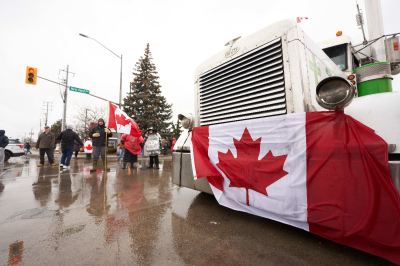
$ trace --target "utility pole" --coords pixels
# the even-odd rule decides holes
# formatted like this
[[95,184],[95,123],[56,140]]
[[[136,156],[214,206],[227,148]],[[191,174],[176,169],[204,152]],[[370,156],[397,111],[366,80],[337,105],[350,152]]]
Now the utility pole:
[[68,79],[69,69],[69,65],[67,65],[65,86],[64,97],[63,101],[64,103],[63,116],[62,123],[62,127],[61,131],[65,130],[66,128],[66,117],[67,105],[68,87]]
[[88,109],[86,109],[85,122],[85,141],[87,138],[87,113]]
[[[45,126],[49,125],[48,124],[48,117],[49,107],[49,103],[51,104],[50,109],[51,107],[51,112],[52,110],[52,104],[51,102],[45,102],[43,103],[44,107],[45,109],[46,107],[46,113]],[[47,108],[46,106],[47,104]]]

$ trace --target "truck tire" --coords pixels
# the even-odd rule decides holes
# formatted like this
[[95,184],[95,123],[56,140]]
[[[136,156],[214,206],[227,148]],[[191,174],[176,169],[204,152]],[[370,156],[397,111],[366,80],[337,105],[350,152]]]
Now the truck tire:
[[11,153],[7,151],[5,151],[5,157],[4,161],[8,161],[11,156]]

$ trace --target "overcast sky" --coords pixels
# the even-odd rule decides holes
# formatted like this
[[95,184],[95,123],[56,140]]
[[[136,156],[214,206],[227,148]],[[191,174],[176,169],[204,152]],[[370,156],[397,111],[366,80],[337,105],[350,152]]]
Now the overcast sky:
[[[173,106],[173,118],[175,122],[179,113],[193,112],[193,88],[195,68],[202,62],[217,52],[224,48],[224,44],[238,36],[244,37],[266,26],[283,19],[306,16],[310,19],[300,24],[306,33],[317,43],[323,40],[335,37],[336,31],[341,30],[352,37],[355,44],[362,42],[362,33],[357,27],[355,19],[356,11],[356,0],[327,1],[323,0],[295,0],[225,1],[211,0],[191,1],[187,0],[109,1],[94,1],[18,0],[12,1],[0,0],[0,128],[5,130],[9,137],[22,137],[33,128],[34,134],[39,131],[39,121],[44,118],[43,102],[51,102],[53,107],[49,115],[49,126],[62,117],[63,106],[58,85],[39,79],[36,86],[25,84],[26,65],[38,68],[38,75],[57,82],[65,77],[65,72],[59,72],[68,65],[71,72],[68,85],[89,90],[94,94],[118,103],[120,80],[120,59],[105,49],[93,40],[81,37],[79,33],[85,34],[97,40],[117,54],[123,54],[123,98],[129,90],[134,65],[143,54],[146,44],[150,42],[150,47],[160,78],[162,93]],[[89,102],[95,104],[105,104],[105,102],[86,95],[74,92],[68,92],[67,123],[71,122],[74,110],[78,104]],[[395,90],[400,90],[400,78],[393,82]],[[364,10],[363,0],[359,0],[360,7]]]

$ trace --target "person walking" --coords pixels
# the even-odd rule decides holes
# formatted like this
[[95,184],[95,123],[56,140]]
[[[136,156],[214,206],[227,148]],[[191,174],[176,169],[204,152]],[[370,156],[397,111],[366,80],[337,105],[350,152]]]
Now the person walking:
[[156,164],[156,168],[159,169],[159,160],[158,155],[160,154],[161,140],[160,135],[151,127],[150,127],[147,132],[145,136],[144,141],[145,154],[147,153],[150,157],[150,163],[149,168],[153,168],[153,164],[155,163]]
[[107,166],[104,164],[105,158],[105,150],[107,146],[108,148],[108,138],[106,144],[106,132],[107,134],[107,138],[112,137],[112,133],[109,128],[105,128],[104,121],[101,117],[98,121],[98,125],[94,127],[91,131],[89,135],[93,140],[93,168],[89,171],[91,172],[95,172],[97,167],[97,163],[100,155],[103,162],[106,171],[109,171],[110,169],[105,167]]
[[[171,144],[170,140],[169,140],[167,136],[165,139],[167,143],[167,149],[168,150],[170,146]],[[166,153],[163,155],[168,155],[166,154],[169,152],[167,151],[167,153]]]
[[176,138],[172,138],[171,152],[175,151],[173,150],[176,143]]
[[55,141],[55,137],[53,132],[50,132],[50,128],[49,126],[45,126],[44,131],[42,134],[40,134],[36,143],[36,148],[41,150],[40,151],[40,163],[37,167],[42,167],[44,164],[44,156],[46,152],[48,159],[51,166],[55,166],[56,165],[54,162],[54,158],[52,155],[52,150],[54,146]]
[[119,147],[120,151],[120,155],[119,156],[116,160],[119,162],[122,157],[124,156],[125,152],[125,147],[123,143],[122,142],[122,141],[115,146]]
[[166,139],[162,139],[162,145],[164,153],[164,156],[167,155],[168,149],[168,143]]
[[60,166],[64,169],[70,169],[70,161],[73,153],[74,145],[74,141],[78,141],[79,145],[83,146],[83,144],[76,133],[72,130],[74,128],[70,125],[67,125],[67,129],[63,131],[58,135],[56,139],[57,141],[61,141],[61,148],[62,154]]
[[84,144],[84,151],[86,154],[86,158],[84,159],[88,160],[91,159],[92,150],[93,150],[92,142],[90,138],[88,138],[88,139]]
[[81,145],[75,140],[74,141],[74,145],[75,159],[78,159],[77,156],[80,150],[80,146],[83,146]]
[[9,143],[8,137],[6,136],[5,135],[5,130],[0,130],[0,166],[4,166],[5,152],[5,148]]
[[57,142],[56,140],[55,142],[52,150],[52,155],[54,159],[54,152],[56,148]]
[[31,146],[28,142],[25,144],[26,152],[26,156],[28,153],[32,154],[30,150]]
[[130,167],[132,168],[134,167],[134,163],[137,162],[137,155],[141,154],[140,138],[135,137],[130,135],[131,134],[123,134],[121,138],[121,142],[125,147],[125,152],[123,160],[123,165],[122,169],[126,169],[127,162],[128,163],[130,163]]

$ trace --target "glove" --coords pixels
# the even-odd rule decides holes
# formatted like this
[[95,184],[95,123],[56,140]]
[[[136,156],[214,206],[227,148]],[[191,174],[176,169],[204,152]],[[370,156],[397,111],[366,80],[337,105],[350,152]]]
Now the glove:
[[95,133],[94,132],[93,137],[99,137],[101,135],[99,133]]
[[108,135],[109,134],[112,132],[110,130],[106,128],[105,131]]

